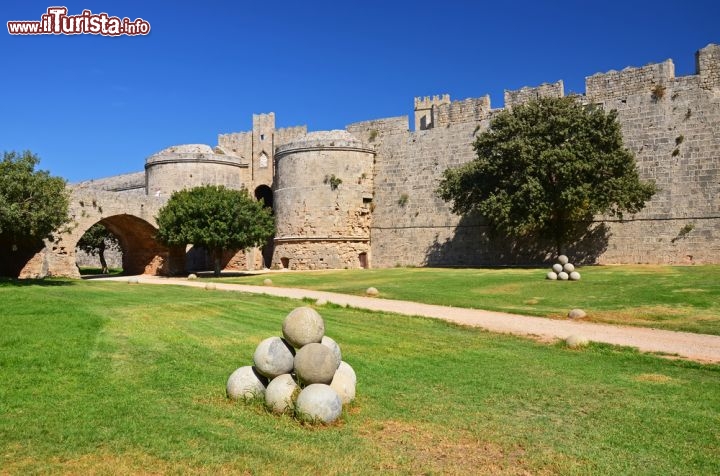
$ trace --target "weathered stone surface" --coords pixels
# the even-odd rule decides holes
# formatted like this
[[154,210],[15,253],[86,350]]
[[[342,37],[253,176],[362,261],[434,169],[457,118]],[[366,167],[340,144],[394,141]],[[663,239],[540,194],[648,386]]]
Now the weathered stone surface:
[[216,290],[217,287],[215,283],[207,283],[205,287],[206,290]]
[[553,271],[551,271],[546,274],[546,279],[551,280],[557,280],[558,278],[558,274]]
[[322,306],[327,305],[328,301],[326,299],[322,298],[318,299],[316,302],[317,307],[318,306]]
[[324,321],[317,311],[309,307],[299,307],[290,312],[283,322],[282,329],[284,338],[295,348],[300,348],[310,343],[320,343],[325,331]]
[[341,350],[339,346],[335,340],[327,336],[323,336],[321,343],[331,349],[339,364],[342,360]]
[[193,273],[192,273],[187,276],[188,281],[189,280],[195,280],[197,279],[197,275]]
[[284,341],[279,337],[271,337],[262,341],[257,347],[254,353],[253,359],[256,370],[266,377],[272,379],[280,375],[292,372],[294,365],[294,352],[291,346]]
[[568,347],[573,348],[578,348],[583,347],[589,344],[588,339],[583,336],[577,335],[572,335],[566,338],[566,343]]
[[569,274],[569,279],[573,281],[577,281],[581,279],[581,276],[579,272],[575,271],[574,271]]
[[263,284],[266,286],[271,286],[273,285],[273,281],[269,278],[265,278],[267,279],[264,279]]
[[226,393],[228,397],[234,400],[259,398],[264,397],[267,383],[267,379],[259,373],[251,366],[243,366],[234,371],[229,377],[226,386]]
[[563,266],[569,262],[569,260],[567,256],[565,255],[561,255],[559,256],[558,257],[558,261],[561,266]]
[[295,356],[294,366],[297,377],[304,384],[322,383],[327,384],[331,383],[334,375],[340,363],[336,356],[330,348],[320,343],[311,343],[304,346],[298,350]]
[[374,287],[369,287],[368,289],[367,287],[366,294],[367,296],[374,297],[379,295],[379,291]]
[[127,282],[129,283],[127,284],[139,284],[139,279],[136,277],[130,277]]
[[301,389],[290,374],[283,374],[274,378],[267,386],[265,394],[265,402],[267,407],[274,413],[282,413],[293,410],[295,405],[294,400]]
[[569,279],[569,276],[565,271],[558,273],[558,280],[560,280],[565,281]]
[[557,263],[552,266],[553,273],[554,271],[556,274],[562,272],[563,270],[563,266]]
[[328,385],[322,384],[312,384],[301,391],[296,402],[296,410],[302,420],[314,422],[318,421],[327,424],[332,423],[338,419],[342,412],[342,402],[340,397],[335,390]]
[[587,316],[587,314],[584,310],[576,308],[569,311],[568,316],[571,319],[578,319],[583,318]]
[[570,273],[574,271],[575,269],[574,265],[570,263],[567,263],[563,265],[563,271],[567,272],[565,273]]
[[333,377],[333,379],[330,385],[339,395],[343,404],[347,404],[353,401],[356,395],[356,387],[357,381],[355,371],[345,362],[341,362]]

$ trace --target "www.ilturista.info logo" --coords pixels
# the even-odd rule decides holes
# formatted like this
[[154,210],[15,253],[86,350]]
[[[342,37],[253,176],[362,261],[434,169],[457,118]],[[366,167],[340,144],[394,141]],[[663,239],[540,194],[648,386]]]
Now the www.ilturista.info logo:
[[41,15],[41,21],[7,21],[8,34],[15,35],[23,35],[62,34],[66,35],[87,34],[110,36],[117,36],[126,35],[130,36],[141,35],[147,35],[150,31],[150,23],[140,18],[133,20],[111,16],[105,13],[94,14],[89,10],[83,10],[80,15],[67,15],[67,7],[49,7],[46,14]]

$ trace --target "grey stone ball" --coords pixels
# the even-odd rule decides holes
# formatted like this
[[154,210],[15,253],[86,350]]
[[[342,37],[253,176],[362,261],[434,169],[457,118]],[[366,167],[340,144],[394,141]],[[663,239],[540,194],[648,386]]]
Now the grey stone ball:
[[272,286],[273,284],[272,280],[270,278],[266,278],[265,280],[264,278],[263,284],[266,286]]
[[130,277],[127,282],[129,283],[127,284],[139,284],[139,279],[136,277]]
[[227,397],[234,400],[259,398],[264,397],[267,383],[267,379],[256,371],[252,366],[245,366],[237,369],[229,376],[226,386],[226,391]]
[[567,264],[563,265],[563,271],[567,272],[568,273],[573,272],[575,269],[574,265],[570,263],[565,263]]
[[265,394],[265,401],[267,408],[273,412],[278,414],[293,410],[295,406],[294,400],[301,389],[290,374],[283,374],[274,378],[267,386]]
[[347,363],[342,362],[335,374],[330,385],[339,395],[343,405],[351,403],[355,399],[356,391],[356,377],[355,373]]
[[257,347],[253,356],[253,360],[256,370],[267,378],[272,379],[280,375],[291,373],[294,367],[294,351],[291,346],[284,341],[279,337],[271,337],[262,341]]
[[331,349],[336,358],[338,363],[342,361],[342,357],[341,350],[339,346],[335,340],[327,336],[323,336],[321,343]]
[[557,280],[558,278],[558,274],[553,271],[551,271],[546,274],[546,279],[551,280]]
[[366,291],[366,295],[372,297],[377,296],[379,295],[379,291],[374,287],[368,287]]
[[568,347],[573,348],[578,348],[583,347],[589,344],[588,339],[582,336],[576,335],[572,335],[566,338],[566,343]]
[[325,331],[324,321],[318,312],[309,307],[299,307],[290,312],[282,324],[282,332],[284,337],[290,344],[296,348],[300,348],[311,343],[320,343]]
[[340,397],[335,390],[328,385],[322,384],[313,384],[308,386],[300,392],[296,402],[296,412],[301,420],[312,422],[322,422],[326,424],[332,423],[338,419],[342,412],[342,402]]
[[187,279],[189,280],[193,280],[197,279],[197,275],[193,273],[192,273],[188,275]]
[[587,314],[584,310],[576,308],[569,311],[568,316],[571,319],[579,319],[583,318],[587,316]]
[[573,281],[577,281],[581,279],[581,276],[579,272],[575,271],[574,271],[569,274],[569,279]]
[[558,279],[564,281],[568,280],[569,278],[569,276],[565,271],[558,273]]
[[295,356],[294,366],[296,374],[300,382],[306,385],[317,383],[330,384],[340,363],[330,348],[320,343],[311,343],[304,346],[298,350]]
[[205,287],[206,290],[215,290],[216,288],[216,284],[214,283],[207,283]]
[[559,264],[555,264],[552,266],[552,270],[556,273],[559,273],[563,271],[563,266]]
[[563,266],[569,262],[569,260],[567,256],[565,255],[562,255],[558,256],[558,262]]

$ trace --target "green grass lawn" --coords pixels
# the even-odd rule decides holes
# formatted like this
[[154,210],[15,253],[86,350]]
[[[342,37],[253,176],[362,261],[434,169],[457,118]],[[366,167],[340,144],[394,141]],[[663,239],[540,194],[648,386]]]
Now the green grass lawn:
[[[226,378],[238,367],[250,364],[255,347],[264,338],[280,334],[282,319],[300,302],[255,295],[168,286],[132,285],[108,282],[51,280],[42,282],[0,282],[0,474],[125,474],[129,473],[368,474],[719,474],[720,466],[720,367],[667,360],[601,344],[578,350],[453,326],[439,321],[329,306],[320,307],[328,334],[336,340],[358,375],[358,398],[338,423],[328,427],[305,427],[288,417],[275,417],[258,406],[227,401],[224,395]],[[603,276],[589,273],[588,284]]]
[[575,282],[545,281],[546,269],[470,269],[404,268],[276,273],[228,278],[220,278],[222,282],[262,285],[264,278],[271,277],[274,286],[287,286],[361,295],[371,286],[378,288],[381,297],[452,306],[474,308],[554,318],[565,318],[571,308],[582,308],[589,314],[588,321],[623,324],[720,335],[720,265],[701,266],[594,266],[581,268],[582,280]]

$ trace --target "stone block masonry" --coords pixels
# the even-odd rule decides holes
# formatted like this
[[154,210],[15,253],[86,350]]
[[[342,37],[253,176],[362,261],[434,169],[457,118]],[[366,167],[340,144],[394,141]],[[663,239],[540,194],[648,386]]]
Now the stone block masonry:
[[[253,115],[253,131],[218,135],[218,146],[188,145],[170,147],[147,159],[146,171],[84,182],[73,187],[73,227],[28,262],[24,276],[77,275],[74,249],[83,232],[99,220],[121,239],[123,267],[130,272],[167,274],[183,269],[184,250],[169,250],[154,242],[156,212],[172,191],[207,183],[247,189],[265,198],[271,187],[277,226],[275,240],[262,250],[241,251],[224,257],[227,269],[257,269],[270,264],[275,268],[315,269],[348,267],[526,265],[549,261],[553,258],[550,244],[495,239],[479,216],[455,216],[435,192],[444,171],[475,159],[473,143],[478,133],[487,129],[498,109],[492,109],[488,95],[455,102],[447,94],[415,99],[414,130],[410,132],[408,116],[375,119],[350,125],[346,131],[307,132],[306,126],[276,129],[274,113]],[[720,263],[720,46],[712,44],[696,52],[696,74],[676,78],[672,60],[597,74],[586,78],[586,94],[574,95],[578,101],[617,111],[626,146],[635,154],[641,178],[655,181],[660,189],[643,211],[622,221],[597,216],[586,239],[566,252],[575,263]],[[515,107],[537,97],[563,97],[563,81],[504,92],[505,107]]]

